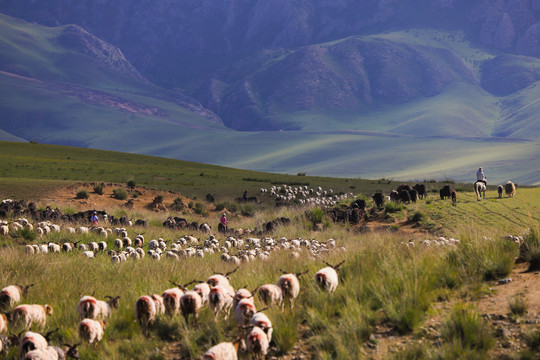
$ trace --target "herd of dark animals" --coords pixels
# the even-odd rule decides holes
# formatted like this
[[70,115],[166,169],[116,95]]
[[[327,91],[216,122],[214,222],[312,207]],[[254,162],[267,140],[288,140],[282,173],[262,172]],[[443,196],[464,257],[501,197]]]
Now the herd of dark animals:
[[[416,203],[420,199],[426,199],[428,194],[425,184],[417,184],[412,187],[406,184],[402,184],[397,187],[397,189],[391,191],[389,197],[391,201],[406,203]],[[445,185],[439,192],[441,200],[447,199],[451,199],[454,206],[456,206],[457,200],[457,192],[449,185]],[[372,197],[376,206],[379,208],[383,206],[385,201],[385,196],[381,192],[377,192]]]

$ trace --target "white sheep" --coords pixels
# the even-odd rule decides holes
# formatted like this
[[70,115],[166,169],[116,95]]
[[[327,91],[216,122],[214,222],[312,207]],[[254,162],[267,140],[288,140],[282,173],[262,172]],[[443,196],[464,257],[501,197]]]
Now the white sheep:
[[270,343],[272,338],[272,334],[273,330],[272,323],[269,318],[265,314],[261,312],[256,312],[251,318],[249,324],[251,326],[256,326],[262,329],[266,334],[268,338],[268,342]]
[[210,348],[203,356],[203,360],[238,360],[238,355],[237,355],[240,344],[240,341],[236,341],[234,342],[223,342],[216,345]]
[[220,312],[225,312],[225,319],[227,319],[231,307],[232,307],[234,292],[231,292],[230,289],[222,285],[218,285],[210,288],[209,300],[209,304],[210,308],[214,313],[216,318]]
[[247,336],[246,340],[247,348],[248,352],[252,354],[252,356],[259,358],[264,358],[268,352],[269,346],[269,342],[266,333],[260,328],[255,325]]
[[295,274],[291,273],[287,273],[280,269],[284,274],[279,279],[277,284],[282,290],[283,298],[289,300],[290,306],[292,309],[294,306],[294,301],[298,295],[300,290],[300,286],[298,277],[308,272],[307,271]]
[[105,328],[105,324],[102,320],[84,319],[79,323],[78,330],[79,336],[81,341],[85,341],[90,344],[99,342],[103,337]]
[[13,307],[21,301],[21,299],[27,295],[29,288],[35,284],[31,284],[26,286],[18,285],[11,285],[4,288],[0,291],[0,311],[3,311]]
[[8,235],[9,233],[9,227],[6,225],[1,225],[0,228],[0,235]]
[[6,315],[2,313],[0,313],[0,334],[2,333],[6,333],[8,329],[8,320]]
[[344,261],[339,264],[334,266],[329,264],[325,262],[328,266],[318,271],[315,276],[315,282],[319,287],[327,292],[332,293],[336,290],[339,282],[337,272],[339,268],[344,262]]
[[109,300],[105,301],[99,300],[92,296],[83,296],[79,301],[77,305],[77,311],[79,315],[79,320],[86,318],[97,320],[106,320],[111,316],[112,310],[118,308],[120,296],[113,297],[111,296],[106,296]]
[[52,306],[48,305],[38,305],[35,304],[31,305],[20,305],[15,308],[12,313],[13,324],[19,324],[20,322],[24,322],[25,328],[28,330],[34,323],[41,327],[44,327],[47,319],[47,315],[53,315],[53,310]]
[[172,316],[176,315],[180,310],[180,300],[184,293],[180,288],[176,287],[175,288],[171,288],[164,291],[161,296],[163,299],[166,314]]
[[243,326],[247,324],[251,318],[256,312],[256,308],[253,302],[253,298],[244,298],[239,301],[237,305],[234,309],[234,319],[238,326]]
[[48,346],[48,342],[46,338],[42,335],[34,332],[28,331],[23,337],[19,342],[19,357],[24,359],[25,354],[33,350],[45,350]]
[[148,329],[151,324],[155,321],[157,315],[156,304],[153,298],[145,295],[138,298],[135,304],[135,314],[138,321],[141,326],[143,333],[148,334]]
[[114,247],[119,250],[121,250],[123,247],[123,243],[121,239],[118,238],[114,240]]
[[266,284],[261,286],[258,290],[258,296],[266,306],[271,306],[275,305],[282,306],[283,300],[283,295],[281,287],[277,285],[273,284]]
[[48,348],[37,350],[32,350],[25,354],[24,358],[21,359],[25,360],[57,360],[59,359],[58,354],[55,348],[51,347],[46,347]]
[[210,287],[207,283],[203,282],[200,283],[194,286],[193,291],[197,292],[200,296],[202,301],[202,305],[204,305],[208,303],[208,299],[210,291]]
[[195,322],[197,324],[198,314],[202,306],[202,299],[198,292],[191,290],[187,290],[182,296],[180,300],[180,309],[183,316],[187,325],[189,322],[189,315],[193,316]]

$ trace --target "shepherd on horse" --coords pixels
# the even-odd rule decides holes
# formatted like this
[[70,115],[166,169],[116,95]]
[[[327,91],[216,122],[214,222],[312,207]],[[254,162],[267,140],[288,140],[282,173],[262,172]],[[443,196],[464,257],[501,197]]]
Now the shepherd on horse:
[[474,189],[477,196],[477,201],[481,201],[481,193],[483,194],[484,200],[485,198],[485,194],[487,187],[487,178],[486,178],[482,167],[481,166],[477,172],[477,180],[474,184]]

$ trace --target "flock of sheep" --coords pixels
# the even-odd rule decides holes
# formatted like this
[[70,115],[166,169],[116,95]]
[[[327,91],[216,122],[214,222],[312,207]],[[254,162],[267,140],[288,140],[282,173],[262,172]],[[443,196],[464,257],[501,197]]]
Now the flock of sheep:
[[[142,233],[131,239],[126,228],[83,227],[64,227],[48,222],[41,222],[33,225],[23,217],[3,226],[13,229],[35,229],[42,243],[25,246],[25,253],[32,255],[79,251],[84,257],[109,256],[113,264],[129,260],[140,260],[146,256],[154,260],[160,260],[164,257],[172,261],[187,257],[203,257],[218,253],[222,261],[235,265],[256,260],[267,260],[274,251],[285,251],[293,258],[298,258],[303,251],[315,259],[334,251],[347,251],[342,247],[337,247],[334,238],[324,242],[298,238],[294,239],[280,238],[237,238],[230,236],[220,241],[210,234],[205,240],[188,234],[174,241],[166,241],[159,237],[146,243]],[[187,323],[196,322],[201,309],[206,306],[215,314],[216,319],[228,317],[231,312],[242,336],[235,341],[214,346],[205,355],[204,359],[236,359],[238,350],[242,349],[256,357],[264,357],[268,351],[273,329],[271,321],[266,314],[256,309],[254,299],[256,295],[265,306],[284,307],[287,303],[292,309],[300,290],[299,277],[306,273],[285,273],[273,284],[262,284],[252,292],[245,288],[233,289],[228,278],[238,267],[234,271],[224,274],[216,274],[204,281],[193,281],[187,284],[177,284],[159,294],[142,295],[135,301],[135,314],[144,334],[149,334],[149,329],[160,314],[171,316],[181,314]],[[63,359],[67,357],[78,358],[77,344],[62,347],[50,346],[47,337],[29,330],[35,326],[44,328],[48,316],[54,315],[51,305],[22,304],[17,306],[31,286],[10,285],[0,291],[0,311],[11,310],[8,317],[0,317],[0,333],[7,332],[8,322],[15,328],[23,326],[27,331],[23,336],[2,337],[2,345],[19,344],[20,359]],[[109,297],[103,301],[90,296],[83,296],[76,307],[79,317],[78,333],[81,341],[94,344],[102,340],[105,330],[105,322],[119,303],[119,297]],[[334,266],[329,264],[315,274],[314,281],[322,289],[330,293],[337,289],[340,264]],[[49,233],[60,231],[85,234],[90,232],[102,237],[102,241],[58,243],[46,240]],[[109,241],[115,249],[108,249]]]
[[302,205],[333,206],[339,202],[348,198],[354,198],[353,193],[345,194],[334,194],[333,189],[324,190],[320,185],[314,189],[307,186],[298,186],[294,187],[286,184],[279,186],[273,186],[269,189],[265,188],[260,188],[260,193],[275,199],[278,201],[287,203],[296,202]]

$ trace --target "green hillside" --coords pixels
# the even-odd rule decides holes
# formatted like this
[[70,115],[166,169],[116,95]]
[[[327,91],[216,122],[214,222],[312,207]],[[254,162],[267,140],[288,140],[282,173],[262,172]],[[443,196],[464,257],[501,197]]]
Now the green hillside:
[[[428,30],[410,30],[352,37],[305,47],[297,50],[262,53],[223,70],[206,95],[225,106],[247,94],[253,95],[253,105],[244,112],[230,108],[234,121],[259,121],[259,125],[281,131],[235,131],[223,126],[221,119],[192,99],[175,91],[163,89],[149,83],[139,75],[118,49],[75,26],[47,27],[0,15],[0,128],[0,139],[10,141],[32,141],[161,156],[257,171],[362,178],[393,178],[397,180],[448,179],[468,182],[473,180],[475,168],[485,166],[490,182],[501,183],[510,179],[519,183],[539,184],[538,152],[537,82],[506,97],[498,97],[483,89],[478,82],[483,70],[482,63],[493,60],[493,54],[476,49],[458,33],[447,33]],[[371,86],[358,93],[373,97],[372,103],[357,102],[340,84],[354,85],[356,75],[382,87],[376,94]],[[288,93],[278,80],[286,75],[274,71],[298,69],[298,86],[309,85],[299,94]],[[400,88],[406,102],[386,103],[385,94],[404,81],[408,85]],[[364,51],[370,51],[382,64],[388,51],[391,61],[384,71],[374,69]],[[414,79],[426,70],[432,89],[426,93]],[[409,68],[403,60],[413,63],[416,58],[422,59],[427,69]],[[518,61],[520,69],[535,67],[534,60]],[[276,95],[270,103],[261,99],[262,90]],[[321,66],[313,69],[301,61],[319,61]],[[318,86],[309,71],[323,76]],[[352,66],[357,59],[363,59],[361,66]],[[231,80],[239,77],[244,79],[239,84]]]
[[2,111],[1,125],[3,130],[17,137],[53,143],[68,143],[88,147],[90,139],[102,137],[102,144],[113,142],[119,129],[127,127],[126,137],[134,136],[130,131],[145,135],[147,140],[152,140],[148,129],[165,127],[164,132],[177,133],[186,127],[222,127],[219,119],[210,112],[202,108],[196,101],[176,92],[168,91],[152,85],[140,75],[124,57],[120,50],[98,39],[76,26],[48,27],[32,24],[0,14],[0,76],[2,85],[0,89],[0,107]]

